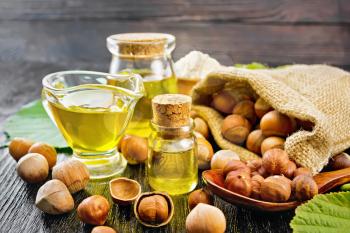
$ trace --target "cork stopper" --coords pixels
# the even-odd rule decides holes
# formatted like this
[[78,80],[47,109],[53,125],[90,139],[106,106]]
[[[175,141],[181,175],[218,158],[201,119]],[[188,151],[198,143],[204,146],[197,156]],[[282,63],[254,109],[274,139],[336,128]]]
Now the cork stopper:
[[112,53],[120,57],[127,58],[144,58],[159,57],[164,55],[166,49],[168,44],[175,42],[175,37],[171,35],[167,34],[159,33],[126,33],[120,34],[113,35],[107,38],[107,46]]
[[152,99],[153,119],[153,122],[158,125],[166,127],[180,127],[188,125],[190,120],[190,116],[191,102],[192,100],[190,96],[179,94],[166,94],[162,95],[158,95]]

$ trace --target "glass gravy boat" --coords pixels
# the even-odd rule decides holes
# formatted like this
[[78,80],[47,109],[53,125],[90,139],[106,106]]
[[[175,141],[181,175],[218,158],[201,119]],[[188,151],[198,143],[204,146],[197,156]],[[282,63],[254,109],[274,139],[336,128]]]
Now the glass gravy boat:
[[68,145],[73,149],[74,157],[87,165],[92,179],[102,179],[120,175],[124,170],[126,166],[126,161],[116,149],[118,141],[125,130],[133,114],[133,111],[137,102],[144,95],[144,89],[141,76],[135,75],[113,75],[105,73],[86,71],[64,71],[50,74],[44,77],[42,82],[43,86],[42,96],[43,104],[48,114],[63,135]]

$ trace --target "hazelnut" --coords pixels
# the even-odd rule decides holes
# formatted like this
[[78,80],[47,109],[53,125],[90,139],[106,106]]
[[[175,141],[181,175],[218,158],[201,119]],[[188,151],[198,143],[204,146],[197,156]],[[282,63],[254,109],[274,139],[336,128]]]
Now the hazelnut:
[[233,112],[232,111],[234,107],[236,104],[236,102],[232,95],[228,93],[229,92],[223,90],[217,93],[213,94],[212,98],[213,98],[211,105],[214,108],[219,111],[223,113],[229,114]]
[[158,224],[162,223],[168,219],[169,213],[169,207],[167,201],[163,196],[159,195],[153,195],[151,196],[145,197],[141,199],[138,205],[137,211],[139,216],[141,220],[145,222],[154,224]]
[[196,190],[191,193],[190,194],[188,198],[188,204],[190,209],[193,209],[197,204],[201,203],[210,204],[208,205],[213,205],[214,201],[214,199],[212,195],[207,191],[203,189],[200,189]]
[[290,134],[294,132],[296,129],[296,124],[295,120],[275,110],[274,110],[267,113],[261,118],[260,125],[263,135],[267,136],[277,136],[286,137]]
[[311,176],[307,175],[301,175],[297,176],[293,179],[292,184],[293,195],[297,200],[302,201],[308,200],[312,198],[314,196],[318,194],[318,188],[317,184],[313,178]]
[[212,145],[204,138],[197,138],[197,154],[198,168],[201,169],[209,169],[210,167],[210,163],[214,153]]
[[225,138],[231,142],[240,145],[245,141],[251,129],[251,125],[248,120],[243,117],[242,116],[233,114],[226,117],[223,121],[221,129],[221,132],[224,138]]
[[53,179],[57,179],[63,182],[67,187],[71,193],[75,193],[79,191],[84,189],[87,185],[89,181],[89,172],[85,164],[75,159],[71,159],[62,162],[54,166],[52,172],[52,177]]
[[132,135],[128,135],[127,137],[123,139],[123,142],[121,142],[121,152],[125,158],[128,162],[128,163],[133,165],[145,162],[148,156],[148,143],[146,139],[144,138]]
[[22,138],[15,138],[10,142],[9,147],[8,145],[10,155],[17,161],[22,157],[28,153],[29,149],[29,148],[35,143],[30,140],[29,140]]
[[77,209],[77,211],[79,219],[85,223],[95,225],[103,225],[106,221],[110,207],[108,200],[104,197],[100,195],[93,195],[83,200],[79,205]]
[[188,215],[186,219],[186,232],[189,233],[224,233],[226,229],[226,220],[224,215],[222,211],[216,207],[207,204],[199,203]]
[[243,172],[235,176],[227,176],[225,180],[225,187],[229,190],[236,193],[249,197],[251,194],[252,189],[251,178],[250,176]]
[[194,131],[198,132],[204,136],[206,138],[210,137],[209,136],[209,128],[207,124],[202,118],[198,117],[194,118]]
[[237,171],[239,170],[247,173],[250,174],[251,172],[250,168],[243,162],[238,160],[232,160],[228,162],[223,169],[223,173],[225,177],[229,172],[233,171]]
[[270,105],[261,98],[258,98],[254,105],[255,112],[258,117],[259,118],[261,119],[265,114],[273,109]]
[[252,198],[259,199],[260,199],[261,187],[261,185],[264,180],[264,178],[260,175],[254,175],[251,180],[251,185],[252,189],[250,197],[251,196]]
[[52,147],[52,146],[42,142],[36,142],[38,143],[34,143],[30,148],[28,152],[31,153],[38,153],[44,156],[46,159],[49,165],[49,167],[51,170],[56,163],[57,159],[57,153],[54,147]]
[[235,106],[232,113],[235,114],[240,115],[248,120],[253,125],[256,123],[257,117],[255,113],[254,107],[254,103],[252,101],[248,100],[243,100],[235,105]]
[[291,181],[283,176],[282,176],[274,175],[276,176],[271,176],[267,178],[262,182],[261,187],[261,191],[260,195],[262,200],[272,202],[283,202],[287,201],[290,197],[291,193]]
[[128,134],[126,134],[122,136],[119,141],[117,147],[118,151],[121,152],[122,145],[126,142],[128,138],[132,137],[132,135]]
[[252,172],[257,171],[259,170],[262,165],[262,159],[259,158],[259,159],[248,160],[247,162],[247,166],[249,167]]
[[92,233],[117,233],[113,228],[105,226],[97,226],[93,228],[91,232]]
[[329,167],[333,170],[337,170],[346,168],[350,167],[350,157],[347,153],[343,152],[343,153],[336,155],[331,158],[329,162]]
[[285,139],[279,137],[271,136],[273,137],[269,137],[265,138],[261,144],[261,154],[264,154],[267,150],[275,148],[284,149],[284,147]]
[[42,211],[46,213],[55,215],[70,212],[74,207],[74,201],[72,196],[66,186],[59,180],[54,179],[47,182],[42,186],[40,188],[36,196],[35,205]]
[[276,149],[271,149],[265,152],[262,159],[262,167],[264,167],[269,174],[276,175],[282,174],[282,171],[286,171],[288,168],[289,162],[289,158],[287,153],[283,150],[275,148]]
[[230,150],[218,150],[213,156],[211,162],[211,169],[223,169],[228,162],[232,160],[240,160],[239,156],[234,152]]
[[288,178],[291,179],[294,177],[294,172],[297,168],[295,163],[293,161],[289,161],[288,164],[287,168],[284,170],[282,170],[282,174]]
[[246,144],[246,148],[252,152],[257,153],[255,154],[260,154],[261,152],[261,145],[263,141],[264,141],[266,137],[263,135],[261,130],[258,129],[251,132],[250,133],[247,138]]
[[294,177],[296,177],[300,175],[305,175],[312,176],[312,173],[310,169],[305,167],[301,167],[297,168],[294,172]]
[[29,183],[39,183],[44,181],[47,179],[49,171],[49,167],[47,161],[43,155],[36,153],[29,153],[21,158],[18,162],[16,166],[16,170],[19,176],[25,181]]
[[257,171],[259,175],[260,175],[265,178],[271,175],[269,173],[262,165]]

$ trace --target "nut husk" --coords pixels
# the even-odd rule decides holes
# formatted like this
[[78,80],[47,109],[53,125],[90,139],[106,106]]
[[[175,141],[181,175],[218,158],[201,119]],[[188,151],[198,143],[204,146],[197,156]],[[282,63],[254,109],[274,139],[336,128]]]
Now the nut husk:
[[86,165],[79,161],[74,159],[69,159],[71,160],[64,161],[54,166],[52,172],[52,178],[55,179],[61,180],[67,187],[71,193],[75,193],[79,191],[84,189],[87,185],[89,181],[89,172],[86,166]]
[[186,219],[186,232],[191,233],[224,233],[226,229],[226,220],[224,215],[222,211],[216,207],[207,204],[199,203],[188,215]]
[[[142,225],[155,228],[163,226],[169,223],[173,217],[174,211],[174,206],[171,197],[167,193],[163,192],[147,192],[141,194],[136,200],[134,206],[134,213],[137,219]],[[148,198],[142,203],[141,203],[144,198]],[[165,199],[166,203],[163,203]],[[166,218],[164,217],[166,214]],[[166,212],[165,210],[166,207]]]
[[35,204],[40,210],[46,213],[56,215],[66,213],[71,211],[74,207],[74,201],[72,196],[67,188],[64,183],[56,179],[54,179],[47,182],[39,189],[36,197]]
[[141,193],[141,186],[137,181],[123,177],[119,178],[116,178],[110,181],[109,184],[109,188],[111,196],[114,202],[120,205],[124,206],[132,204],[137,198]]

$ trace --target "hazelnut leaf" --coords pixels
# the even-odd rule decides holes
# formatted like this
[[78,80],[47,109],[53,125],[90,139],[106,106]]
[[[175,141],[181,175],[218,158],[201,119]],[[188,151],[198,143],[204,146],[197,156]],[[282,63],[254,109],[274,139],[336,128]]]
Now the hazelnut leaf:
[[338,192],[340,193],[321,194],[316,196],[311,200],[300,206],[296,210],[296,214],[292,220],[290,225],[294,233],[330,233],[349,232],[350,226],[350,192]]
[[44,109],[40,100],[36,100],[22,107],[16,114],[9,117],[6,121],[4,125],[4,129],[11,138],[18,137],[26,138],[35,141],[39,141],[47,143],[55,147],[61,151],[68,151],[69,149],[64,139],[49,117]]

